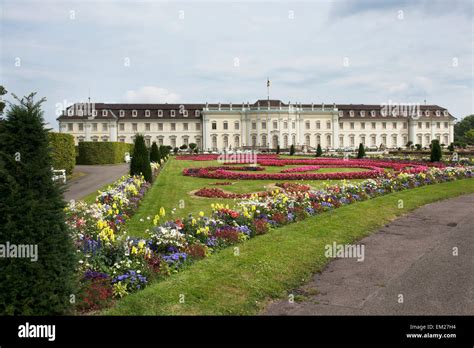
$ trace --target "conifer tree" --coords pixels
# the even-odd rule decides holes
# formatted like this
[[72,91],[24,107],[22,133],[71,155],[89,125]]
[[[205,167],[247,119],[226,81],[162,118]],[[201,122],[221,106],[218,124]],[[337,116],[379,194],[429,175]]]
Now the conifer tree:
[[[76,271],[77,261],[69,227],[65,224],[64,203],[61,190],[52,180],[51,161],[48,135],[41,108],[44,98],[38,102],[34,102],[34,92],[28,96],[18,100],[17,104],[11,105],[0,127],[0,247],[4,257],[0,258],[0,315],[56,315],[69,313],[72,309],[71,303],[76,293]],[[16,248],[17,253],[15,258],[13,253]],[[8,249],[9,257],[4,256]],[[21,256],[19,250],[24,250]]]
[[316,157],[321,157],[322,153],[321,145],[319,144],[318,144],[316,152]]
[[361,142],[358,149],[358,151],[357,158],[360,159],[365,157],[365,149],[363,144]]
[[150,156],[150,161],[153,162],[160,163],[161,158],[159,149],[156,143],[157,142],[153,142],[151,149]]
[[441,160],[442,156],[442,152],[439,140],[438,139],[434,139],[433,141],[432,139],[431,153],[430,158],[431,162],[438,162]]
[[152,180],[152,173],[150,163],[150,159],[143,135],[139,134],[136,134],[134,142],[134,148],[131,162],[130,163],[130,175],[143,175],[146,181],[151,182]]

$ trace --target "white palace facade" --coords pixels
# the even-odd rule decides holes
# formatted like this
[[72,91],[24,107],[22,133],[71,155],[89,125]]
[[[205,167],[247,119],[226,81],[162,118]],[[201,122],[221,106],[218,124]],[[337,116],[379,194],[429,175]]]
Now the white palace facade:
[[83,141],[118,141],[132,143],[136,133],[143,134],[148,145],[154,142],[160,145],[168,145],[174,148],[195,142],[201,151],[216,151],[238,149],[275,149],[278,145],[282,149],[288,149],[292,144],[301,149],[314,150],[319,143],[323,149],[354,149],[361,143],[370,148],[395,148],[404,147],[409,141],[427,148],[433,139],[439,139],[441,144],[449,145],[453,140],[454,117],[445,108],[434,105],[375,105],[353,104],[318,104],[284,103],[279,100],[259,100],[255,103],[229,104],[118,104],[95,103],[91,104],[75,104],[67,108],[58,119],[60,132],[72,134],[76,143]]

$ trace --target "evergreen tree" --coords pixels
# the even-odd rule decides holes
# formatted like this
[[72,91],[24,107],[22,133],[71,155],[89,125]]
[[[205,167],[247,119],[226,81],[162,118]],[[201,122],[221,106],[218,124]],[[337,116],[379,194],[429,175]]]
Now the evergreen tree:
[[293,144],[290,146],[290,155],[294,155],[295,151],[295,148]]
[[0,259],[0,315],[57,315],[70,313],[71,308],[71,296],[76,294],[76,284],[75,268],[77,264],[76,254],[68,226],[65,224],[64,203],[61,190],[52,180],[51,161],[48,133],[44,128],[45,124],[41,108],[44,98],[38,102],[34,102],[34,92],[21,100],[14,96],[18,103],[10,107],[0,128],[0,245],[5,246],[9,243],[11,252],[15,246],[29,246],[30,257],[9,257]]
[[441,160],[442,154],[441,146],[440,145],[439,140],[435,139],[433,139],[431,145],[431,153],[430,158],[431,162],[438,162]]
[[159,149],[156,143],[157,142],[153,142],[151,149],[150,156],[150,161],[153,162],[160,163],[160,160],[161,158]]
[[281,146],[277,145],[276,152],[276,154],[279,154],[280,152],[280,147]]
[[318,144],[316,152],[316,157],[321,157],[322,155],[322,149],[320,144]]
[[360,143],[358,150],[357,158],[360,159],[365,157],[365,149],[362,143]]
[[151,182],[152,180],[152,174],[149,155],[145,142],[143,135],[137,133],[134,142],[134,149],[131,162],[130,163],[130,175],[143,175],[146,181]]

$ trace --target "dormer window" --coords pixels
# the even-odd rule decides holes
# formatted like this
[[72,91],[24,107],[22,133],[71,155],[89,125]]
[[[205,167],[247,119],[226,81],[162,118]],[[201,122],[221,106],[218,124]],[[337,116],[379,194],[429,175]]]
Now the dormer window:
[[339,112],[339,117],[343,117],[343,112],[341,109]]
[[387,111],[384,109],[382,109],[381,112],[382,117],[386,117],[387,115]]
[[92,114],[94,117],[97,116],[97,110],[94,109],[92,112]]
[[447,110],[443,110],[445,111],[443,113],[446,118],[448,115],[449,115]]
[[397,110],[394,109],[392,112],[392,116],[395,117],[396,117],[398,113],[397,114]]
[[429,117],[430,115],[430,114],[429,110],[426,110],[425,112],[425,116]]
[[371,116],[374,117],[376,116],[376,111],[375,110],[371,110]]
[[195,117],[199,117],[200,115],[200,110],[195,110]]
[[124,110],[120,110],[119,112],[119,116],[122,117],[126,116],[125,115],[125,114]]
[[352,117],[354,117],[354,111],[352,110],[349,111],[349,116]]
[[81,109],[79,109],[77,113],[79,117],[80,116],[83,116],[84,114],[83,110]]
[[176,111],[175,110],[171,110],[170,113],[171,117],[175,117],[176,113]]
[[132,117],[137,117],[137,110],[132,110]]
[[150,117],[150,110],[145,110],[145,117]]
[[68,109],[68,116],[73,116],[73,108],[72,107]]
[[163,117],[163,110],[158,110],[158,117]]
[[102,110],[102,116],[105,117],[107,116],[107,110]]
[[183,113],[183,117],[188,117],[188,110],[184,110]]
[[365,112],[363,109],[361,112],[360,110],[360,115],[361,117],[365,117]]
[[441,116],[441,114],[439,110],[436,111],[436,116],[439,117]]

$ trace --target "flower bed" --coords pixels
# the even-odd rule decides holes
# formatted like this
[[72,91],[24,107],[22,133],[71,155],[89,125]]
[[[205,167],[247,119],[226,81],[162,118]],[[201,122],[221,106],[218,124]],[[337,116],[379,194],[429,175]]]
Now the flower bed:
[[[252,193],[236,193],[226,192],[221,189],[217,188],[206,188],[206,187],[198,190],[194,193],[196,196],[208,198],[236,199],[250,198],[254,196],[259,197],[263,197],[267,196],[272,193],[268,191],[264,191]],[[275,185],[287,192],[305,192],[310,190],[310,186],[301,184],[293,183],[279,183]]]
[[331,186],[323,190],[314,191],[306,190],[307,186],[293,183],[280,184],[285,191],[276,189],[264,195],[254,194],[241,200],[232,208],[219,204],[212,204],[212,214],[208,216],[201,212],[196,216],[190,215],[186,218],[166,221],[166,213],[163,207],[153,219],[153,228],[148,232],[148,239],[136,239],[128,237],[122,228],[123,223],[136,206],[133,199],[146,191],[146,184],[141,178],[128,178],[118,183],[112,191],[101,195],[96,204],[82,208],[76,205],[68,208],[68,224],[73,228],[75,239],[81,259],[79,270],[83,276],[84,295],[87,300],[82,301],[86,308],[99,308],[110,303],[105,300],[112,296],[118,298],[144,288],[151,280],[177,272],[190,263],[208,256],[218,250],[266,233],[273,228],[304,219],[310,216],[345,205],[394,192],[431,184],[474,177],[473,168],[455,167],[442,168],[429,168],[423,172],[390,174],[358,183],[347,183]]

